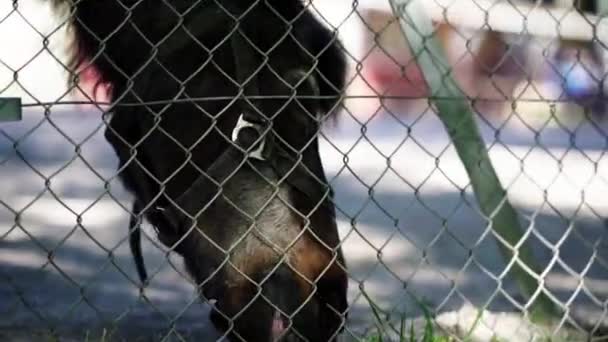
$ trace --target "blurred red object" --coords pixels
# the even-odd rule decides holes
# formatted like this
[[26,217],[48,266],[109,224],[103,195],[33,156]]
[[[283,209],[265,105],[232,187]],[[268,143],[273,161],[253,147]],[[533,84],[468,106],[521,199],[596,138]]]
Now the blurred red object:
[[401,97],[409,99],[420,98],[427,96],[427,87],[422,74],[407,46],[401,30],[392,13],[373,9],[367,9],[362,11],[361,15],[370,31],[364,38],[363,47],[368,53],[362,63],[361,74],[373,90],[379,94],[394,97]]
[[[111,96],[111,85],[100,82],[100,76],[97,70],[93,67],[86,67],[81,71],[79,72],[77,86],[74,90],[74,96],[77,101],[91,102],[91,104],[98,103],[109,103]],[[86,62],[82,65],[87,65],[90,63]]]

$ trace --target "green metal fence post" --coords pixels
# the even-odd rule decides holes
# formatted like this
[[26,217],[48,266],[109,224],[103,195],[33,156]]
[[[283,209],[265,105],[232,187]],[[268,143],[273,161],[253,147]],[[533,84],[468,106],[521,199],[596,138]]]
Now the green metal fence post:
[[547,322],[554,317],[556,310],[553,302],[543,291],[542,279],[537,278],[539,268],[536,263],[532,251],[523,239],[525,235],[515,210],[511,205],[493,167],[470,106],[465,96],[451,75],[445,55],[441,47],[433,36],[434,30],[430,19],[425,12],[422,2],[431,0],[389,0],[394,13],[398,19],[406,40],[421,69],[432,95],[430,100],[437,110],[437,114],[443,123],[467,172],[480,208],[489,221],[490,226],[498,237],[498,246],[508,265],[512,264],[508,274],[512,276],[518,284],[521,292],[529,301],[528,311],[533,322]]
[[22,119],[21,98],[0,98],[0,122],[4,122],[19,121]]
[[594,0],[596,1],[596,5],[597,15],[598,15],[603,18],[603,17],[608,16],[608,1],[604,0]]

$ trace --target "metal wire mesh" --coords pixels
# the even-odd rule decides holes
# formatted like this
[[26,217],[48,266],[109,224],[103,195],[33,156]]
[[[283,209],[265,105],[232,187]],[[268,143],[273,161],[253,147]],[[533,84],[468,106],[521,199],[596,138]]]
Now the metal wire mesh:
[[[509,274],[518,258],[502,259],[498,246],[516,249],[493,230],[492,218],[481,211],[465,168],[440,118],[417,59],[423,54],[409,46],[388,1],[249,1],[90,0],[12,1],[0,5],[0,97],[22,97],[23,121],[0,124],[0,165],[3,174],[0,216],[0,337],[4,340],[72,339],[77,340],[265,340],[260,336],[288,334],[295,340],[320,340],[325,328],[341,340],[492,340],[518,341],[554,337],[572,341],[605,337],[608,324],[608,199],[608,132],[604,94],[606,29],[601,1],[548,1],[420,0],[434,22],[434,33],[424,41],[441,43],[450,67],[442,79],[454,78],[465,94],[464,99],[472,108],[493,165],[525,231],[519,243],[531,247],[540,272],[527,269],[557,310],[546,325],[538,325],[532,314],[533,305]],[[140,237],[147,280],[141,283],[130,249],[138,250],[134,236]],[[348,71],[340,84],[340,57],[330,55],[333,47],[345,57]],[[208,320],[211,312],[226,327],[223,331]]]

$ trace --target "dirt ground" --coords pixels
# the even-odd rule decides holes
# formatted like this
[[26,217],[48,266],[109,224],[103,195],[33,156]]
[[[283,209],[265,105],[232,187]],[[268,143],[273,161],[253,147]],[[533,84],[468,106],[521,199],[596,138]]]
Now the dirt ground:
[[[152,337],[174,328],[184,336],[213,336],[206,315],[208,308],[197,301],[191,284],[181,275],[181,262],[172,256],[173,266],[167,263],[167,257],[147,238],[144,245],[146,262],[153,276],[151,285],[140,295],[135,272],[125,241],[130,197],[113,177],[117,160],[103,139],[97,114],[75,110],[52,112],[52,124],[37,110],[26,111],[24,122],[3,125],[0,147],[2,180],[0,184],[0,329],[45,331],[52,326],[68,336],[98,333],[114,325],[125,338]],[[459,189],[467,187],[466,175],[439,124],[431,115],[415,124],[407,142],[400,143],[407,134],[389,117],[368,123],[367,139],[356,140],[361,134],[352,122],[344,121],[338,129],[328,132],[322,144],[323,163],[336,191],[340,230],[351,278],[349,295],[351,308],[347,334],[364,334],[373,324],[370,308],[362,290],[381,308],[413,317],[420,316],[419,300],[438,313],[452,311],[467,303],[501,312],[517,311],[522,303],[512,282],[498,278],[505,266],[468,189],[462,194]],[[580,151],[568,150],[568,140],[560,136],[560,129],[548,128],[543,135],[543,148],[528,145],[533,133],[526,137],[518,127],[504,128],[501,143],[490,149],[502,182],[508,186],[510,197],[522,215],[522,223],[532,231],[529,239],[543,265],[549,269],[545,286],[561,304],[569,303],[570,315],[605,321],[608,286],[606,227],[601,220],[608,213],[606,200],[608,165],[603,155],[604,141],[591,126],[579,129],[575,137]],[[398,146],[402,146],[391,157],[392,171],[387,171],[386,156]],[[76,157],[73,142],[79,146],[80,156]],[[491,129],[485,129],[486,138],[491,139]],[[335,148],[347,153],[346,168],[344,157]],[[12,150],[16,142],[20,157]],[[522,174],[520,159],[525,161]]]

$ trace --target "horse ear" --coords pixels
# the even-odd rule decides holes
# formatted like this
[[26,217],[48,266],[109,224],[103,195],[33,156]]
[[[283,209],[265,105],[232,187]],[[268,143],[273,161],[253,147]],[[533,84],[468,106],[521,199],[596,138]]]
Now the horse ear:
[[311,118],[319,119],[321,112],[320,87],[317,79],[312,72],[307,72],[301,69],[295,69],[297,70],[292,70],[286,73],[284,80],[288,83],[291,88],[296,90],[296,96],[305,98],[298,100],[304,106]]
[[308,72],[301,69],[289,70],[285,75],[284,79],[287,83],[293,87],[298,87],[298,88],[303,86],[307,87],[307,93],[309,92],[312,93],[307,95],[320,96],[320,89],[319,84],[313,72]]
[[286,100],[278,115],[274,116],[273,123],[273,130],[280,138],[286,146],[284,148],[289,151],[299,151],[310,143],[317,131],[321,120],[321,103],[319,99],[319,87],[315,78],[312,73],[302,69],[291,69],[281,75],[283,83],[281,86],[281,93],[292,97]]

